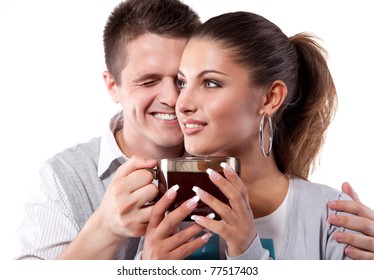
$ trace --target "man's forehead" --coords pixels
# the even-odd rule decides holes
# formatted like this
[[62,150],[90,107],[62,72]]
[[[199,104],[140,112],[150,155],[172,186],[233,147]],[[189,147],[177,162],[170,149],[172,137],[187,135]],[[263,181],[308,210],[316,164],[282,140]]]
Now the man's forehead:
[[170,45],[174,44],[178,44],[179,42],[183,42],[186,44],[188,39],[187,37],[185,38],[172,36],[167,34],[158,34],[147,32],[146,33],[140,34],[135,37],[131,39],[126,41],[126,47],[129,48],[136,47],[140,45],[151,43],[154,46],[155,43],[163,43],[170,42]]
[[139,77],[162,75],[176,75],[187,39],[173,38],[152,34],[144,34],[128,44],[126,50],[126,62],[125,67],[128,71],[132,71],[131,75],[141,78]]

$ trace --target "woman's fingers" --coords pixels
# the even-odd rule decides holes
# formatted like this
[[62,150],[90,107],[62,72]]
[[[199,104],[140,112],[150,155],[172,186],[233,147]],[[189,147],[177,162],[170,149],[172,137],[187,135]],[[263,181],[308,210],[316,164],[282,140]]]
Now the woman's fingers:
[[[227,198],[229,200],[230,206],[226,207],[218,203],[219,200],[213,200],[209,198],[212,201],[209,203],[213,203],[217,206],[209,205],[213,209],[218,213],[217,211],[223,211],[229,215],[229,209],[227,208],[232,208],[237,214],[240,218],[244,219],[248,219],[250,217],[247,215],[253,215],[249,203],[248,192],[247,194],[246,188],[243,183],[239,176],[231,169],[231,171],[227,171],[224,167],[224,171],[226,178],[222,176],[217,172],[208,168],[207,172],[211,180],[222,192]],[[232,217],[228,216],[226,217],[229,219]],[[223,218],[223,215],[219,215]],[[228,222],[228,220],[225,221]]]

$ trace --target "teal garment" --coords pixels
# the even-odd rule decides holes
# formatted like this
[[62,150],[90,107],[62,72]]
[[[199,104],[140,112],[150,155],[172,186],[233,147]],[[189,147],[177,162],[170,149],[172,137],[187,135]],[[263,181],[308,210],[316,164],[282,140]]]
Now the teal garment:
[[263,248],[269,251],[269,256],[274,260],[276,259],[275,255],[274,244],[272,239],[261,239],[260,237],[260,241]]
[[[185,259],[189,260],[220,260],[220,239],[218,235],[217,234],[213,234],[210,238],[208,242],[202,247],[195,252]],[[203,231],[203,233],[201,235],[205,233]]]

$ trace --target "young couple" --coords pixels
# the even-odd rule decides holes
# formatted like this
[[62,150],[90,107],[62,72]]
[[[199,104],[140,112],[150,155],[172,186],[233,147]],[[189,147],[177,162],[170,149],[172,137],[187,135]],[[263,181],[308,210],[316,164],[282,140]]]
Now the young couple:
[[[342,259],[346,258],[365,259],[373,258],[374,212],[357,201],[346,201],[346,195],[331,188],[306,181],[309,171],[323,143],[325,132],[334,114],[336,94],[334,84],[326,63],[323,50],[311,36],[302,33],[288,39],[278,27],[259,15],[243,12],[224,14],[214,18],[201,25],[197,15],[187,6],[176,0],[155,0],[149,1],[129,0],[117,6],[109,18],[104,33],[105,56],[108,69],[104,74],[107,88],[114,101],[121,103],[122,111],[111,120],[110,128],[103,136],[63,151],[47,161],[41,169],[41,192],[27,205],[24,225],[20,228],[19,234],[23,247],[18,259],[132,259],[142,250],[138,257],[145,259],[184,259],[200,249],[217,236],[225,242],[225,257],[229,259]],[[144,169],[155,167],[156,159],[182,156],[186,151],[193,155],[239,156],[242,166],[240,179],[227,165],[224,170],[225,178],[212,171],[210,177],[229,199],[230,205],[225,205],[204,191],[204,186],[197,186],[196,196],[165,216],[165,211],[176,195],[177,187],[171,189],[153,206],[143,206],[158,195],[151,173]],[[197,200],[203,200],[223,218],[219,221],[195,215],[193,225],[176,232],[181,222],[196,206]],[[264,242],[271,239],[273,252]],[[349,185],[345,185],[349,194],[354,196]]]

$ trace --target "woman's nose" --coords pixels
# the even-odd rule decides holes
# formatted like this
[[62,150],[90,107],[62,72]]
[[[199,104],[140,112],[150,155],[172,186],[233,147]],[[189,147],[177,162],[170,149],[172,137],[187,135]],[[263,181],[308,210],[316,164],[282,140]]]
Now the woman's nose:
[[196,98],[195,100],[196,97],[192,90],[187,90],[187,87],[180,92],[180,93],[177,100],[176,109],[181,113],[185,114],[189,114],[195,112],[197,109]]

